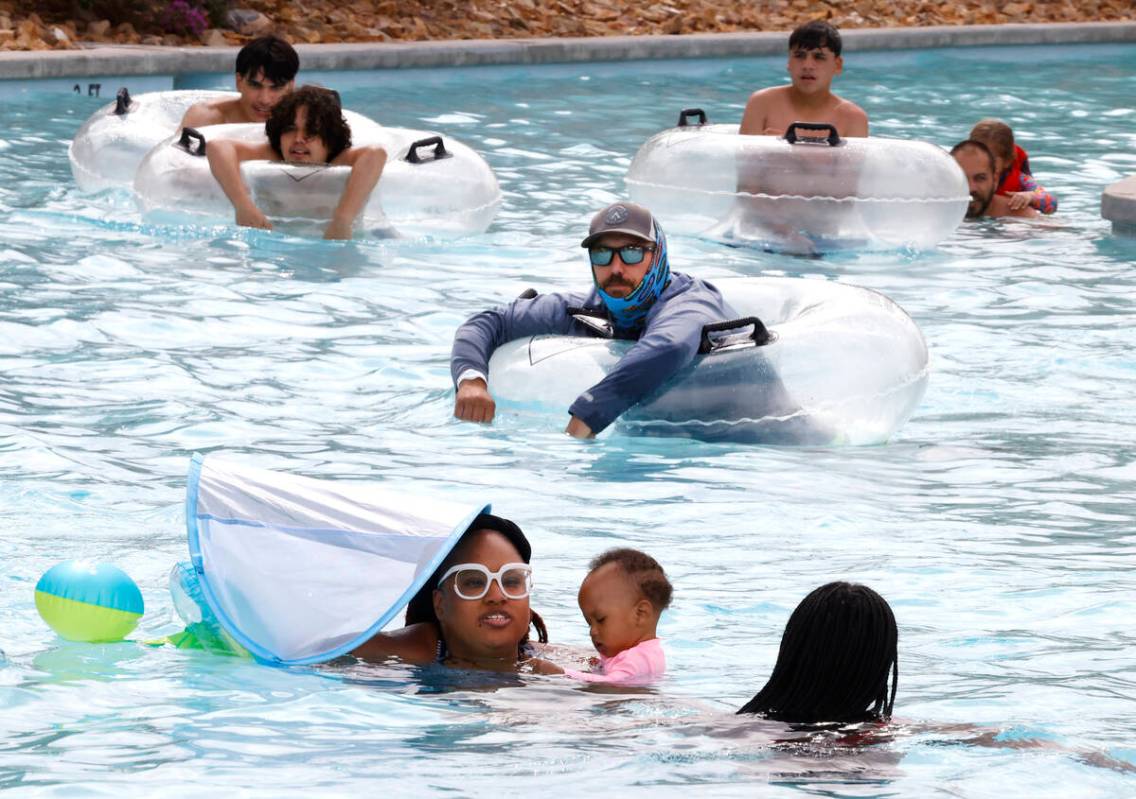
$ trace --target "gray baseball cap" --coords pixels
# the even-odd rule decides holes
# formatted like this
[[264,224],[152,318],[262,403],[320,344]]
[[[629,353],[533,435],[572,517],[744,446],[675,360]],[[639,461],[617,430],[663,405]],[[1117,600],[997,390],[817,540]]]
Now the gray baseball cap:
[[598,238],[608,233],[621,233],[634,236],[653,242],[656,237],[656,229],[653,215],[645,207],[629,202],[616,202],[597,212],[591,222],[588,236],[582,241],[581,246],[586,248]]

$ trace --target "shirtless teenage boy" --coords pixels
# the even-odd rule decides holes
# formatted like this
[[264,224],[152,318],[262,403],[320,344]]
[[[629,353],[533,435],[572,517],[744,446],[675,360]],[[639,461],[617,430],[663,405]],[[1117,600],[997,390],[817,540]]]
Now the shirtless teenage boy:
[[782,136],[793,122],[833,124],[841,137],[868,137],[868,116],[859,106],[832,93],[830,88],[833,78],[842,72],[842,44],[839,32],[826,22],[814,21],[798,27],[790,36],[787,70],[791,78],[791,85],[766,88],[753,93],[747,102],[740,128],[740,134]]
[[[273,229],[270,220],[254,202],[240,170],[241,162],[259,160],[317,165],[350,166],[351,170],[338,203],[324,232],[324,239],[350,239],[354,223],[378,182],[386,162],[387,154],[383,148],[371,145],[352,146],[351,131],[343,116],[338,94],[322,87],[304,86],[290,94],[277,104],[265,125],[267,141],[253,142],[220,138],[209,142],[206,155],[212,173],[233,205],[238,226]],[[297,183],[296,192],[304,191]]]
[[276,36],[265,36],[251,41],[238,52],[235,68],[235,79],[239,97],[199,102],[190,107],[182,118],[180,128],[229,123],[262,123],[267,120],[274,106],[293,89],[294,79],[299,67],[298,55],[290,44]]

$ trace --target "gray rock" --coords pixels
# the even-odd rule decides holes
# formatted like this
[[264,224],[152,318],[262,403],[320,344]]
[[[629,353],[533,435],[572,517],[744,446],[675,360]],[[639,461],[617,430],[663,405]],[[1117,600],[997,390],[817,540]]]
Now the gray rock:
[[219,29],[214,28],[207,31],[203,38],[203,43],[209,47],[225,47],[229,46],[227,41],[224,36],[223,32]]
[[248,35],[257,36],[271,32],[274,28],[274,24],[270,18],[260,12],[254,10],[237,8],[229,10],[226,14],[225,19],[226,24],[233,30],[242,35]]

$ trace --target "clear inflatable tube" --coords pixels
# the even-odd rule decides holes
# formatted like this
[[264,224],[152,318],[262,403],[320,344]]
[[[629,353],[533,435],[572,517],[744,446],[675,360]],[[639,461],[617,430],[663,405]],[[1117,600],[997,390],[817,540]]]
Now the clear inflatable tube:
[[[886,442],[914,411],[924,393],[929,372],[927,347],[919,328],[905,312],[889,298],[868,289],[825,281],[787,278],[730,278],[714,282],[739,317],[757,317],[768,331],[771,340],[759,346],[752,340],[753,324],[737,326],[738,335],[724,337],[716,351],[702,355],[650,397],[625,412],[616,423],[616,430],[626,434],[686,437],[709,441],[802,445],[839,444],[867,445]],[[561,420],[574,399],[610,371],[633,342],[566,336],[538,336],[511,341],[496,350],[490,362],[489,383],[500,413],[554,415]]]
[[[481,233],[490,225],[502,199],[496,177],[482,157],[466,145],[430,132],[381,126],[365,117],[344,111],[352,132],[353,145],[379,145],[387,151],[387,164],[378,185],[356,223],[356,230],[370,235],[427,236],[450,238]],[[233,208],[210,171],[207,159],[198,154],[201,142],[183,135],[168,137],[148,153],[138,168],[133,185],[145,218],[151,221],[182,224],[232,221]],[[242,163],[241,172],[256,205],[278,226],[290,231],[318,235],[331,217],[350,173],[350,168],[260,161]],[[205,126],[189,136],[200,134],[205,143],[218,139],[265,141],[264,126],[257,124]]]
[[81,192],[95,192],[117,187],[129,188],[139,164],[147,153],[177,130],[186,110],[193,104],[204,101],[238,96],[232,92],[188,90],[145,93],[131,97],[125,89],[120,89],[115,102],[104,106],[91,115],[76,133],[68,148],[68,154],[73,176]]
[[[688,115],[703,113],[693,108],[680,116],[680,126],[657,134],[640,147],[627,172],[626,181],[631,199],[651,209],[669,232],[753,245],[779,251],[811,254],[853,249],[930,248],[951,234],[962,221],[970,198],[965,177],[953,158],[940,147],[926,142],[877,137],[840,139],[830,126],[792,125],[787,137],[738,135],[738,125],[686,125]],[[816,136],[816,126],[831,129]]]

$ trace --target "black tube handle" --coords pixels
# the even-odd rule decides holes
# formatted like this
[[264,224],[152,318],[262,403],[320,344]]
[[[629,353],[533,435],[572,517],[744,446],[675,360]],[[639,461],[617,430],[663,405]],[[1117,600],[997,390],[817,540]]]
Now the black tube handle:
[[590,332],[603,338],[612,339],[614,334],[609,316],[602,310],[598,308],[576,307],[568,306],[565,311],[577,322],[584,326]]
[[768,331],[763,322],[755,315],[706,325],[702,328],[699,354],[707,354],[713,350],[714,344],[711,338],[712,333],[722,332],[752,325],[753,331],[750,337],[756,346],[762,346],[772,341],[772,336]]
[[[185,127],[182,131],[181,136],[176,145],[192,156],[202,157],[206,155],[206,141],[204,136],[197,129],[190,127]],[[196,141],[196,146],[191,143]]]
[[[826,141],[831,146],[837,146],[842,142],[835,126],[827,123],[814,123],[794,122],[789,125],[783,138],[792,144],[802,141]],[[796,129],[811,131],[828,132],[827,137],[797,136]]]
[[682,127],[690,126],[690,122],[688,121],[688,117],[697,117],[699,121],[696,123],[697,127],[708,123],[708,117],[704,110],[699,108],[681,109],[677,126]]
[[405,160],[410,163],[414,164],[425,163],[424,159],[417,152],[418,148],[434,146],[433,158],[429,160],[436,161],[453,156],[445,149],[443,140],[441,136],[433,136],[416,141],[410,146]]
[[132,100],[127,87],[121,87],[116,94],[116,104],[113,113],[119,116],[126,115],[129,111]]

